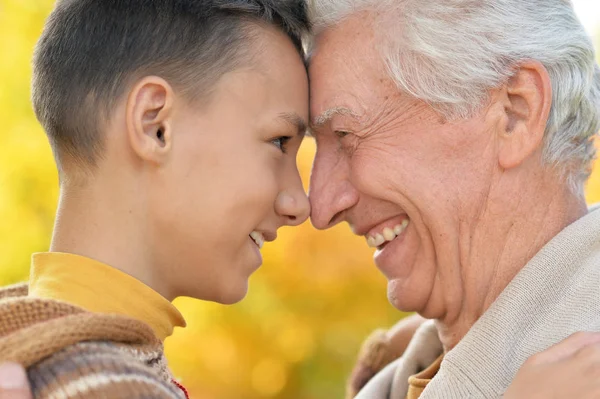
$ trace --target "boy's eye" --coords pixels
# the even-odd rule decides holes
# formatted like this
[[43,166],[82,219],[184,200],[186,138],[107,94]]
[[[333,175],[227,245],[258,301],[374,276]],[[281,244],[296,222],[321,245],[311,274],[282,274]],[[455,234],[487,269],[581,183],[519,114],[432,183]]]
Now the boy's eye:
[[286,153],[286,146],[289,141],[292,138],[288,136],[284,136],[273,139],[271,142],[281,151],[281,152]]

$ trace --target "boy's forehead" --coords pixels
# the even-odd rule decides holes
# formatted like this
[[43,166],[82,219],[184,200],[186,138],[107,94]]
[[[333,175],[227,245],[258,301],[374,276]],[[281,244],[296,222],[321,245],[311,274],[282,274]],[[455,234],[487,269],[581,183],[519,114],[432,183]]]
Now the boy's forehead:
[[277,119],[284,122],[288,124],[295,130],[297,134],[303,134],[307,130],[308,122],[302,117],[295,112],[284,112],[280,113]]

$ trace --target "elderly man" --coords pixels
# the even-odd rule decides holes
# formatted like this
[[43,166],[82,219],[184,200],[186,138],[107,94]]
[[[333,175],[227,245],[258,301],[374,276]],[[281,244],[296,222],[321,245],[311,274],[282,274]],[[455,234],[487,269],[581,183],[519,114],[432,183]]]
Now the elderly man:
[[[414,312],[436,321],[416,334],[404,358],[387,367],[362,390],[358,398],[489,398],[502,396],[528,357],[548,348],[577,331],[600,331],[600,210],[587,209],[582,191],[595,155],[593,137],[600,128],[600,76],[592,44],[567,0],[314,0],[313,10],[316,32],[310,64],[312,121],[317,148],[310,189],[313,225],[322,230],[344,221],[375,250],[375,263],[388,280],[388,299],[397,309]],[[411,356],[422,355],[429,348],[428,364],[417,364]],[[579,397],[576,386],[568,397]]]

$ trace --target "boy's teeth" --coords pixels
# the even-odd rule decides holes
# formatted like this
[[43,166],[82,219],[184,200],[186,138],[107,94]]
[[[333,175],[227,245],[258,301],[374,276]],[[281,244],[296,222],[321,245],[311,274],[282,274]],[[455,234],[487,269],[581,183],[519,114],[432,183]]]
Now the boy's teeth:
[[392,228],[387,227],[383,229],[383,233],[379,233],[374,236],[367,236],[367,243],[369,247],[375,248],[381,246],[384,242],[388,242],[394,240],[398,236],[403,233],[409,224],[409,220],[405,219],[402,223],[397,225]]
[[259,232],[253,231],[250,235],[250,236],[259,248],[260,249],[262,249],[263,246],[265,241],[263,234]]

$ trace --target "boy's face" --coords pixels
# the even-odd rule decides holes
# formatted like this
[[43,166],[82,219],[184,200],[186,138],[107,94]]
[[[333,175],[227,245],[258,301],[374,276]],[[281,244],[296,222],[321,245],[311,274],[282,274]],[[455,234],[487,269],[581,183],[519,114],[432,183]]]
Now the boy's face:
[[257,65],[225,74],[216,85],[209,104],[201,106],[191,105],[178,96],[173,104],[172,133],[172,156],[161,172],[156,174],[151,181],[150,209],[152,214],[152,256],[169,270],[165,277],[174,294],[227,303],[237,302],[246,295],[249,276],[263,263],[258,247],[251,234],[260,241],[259,231],[267,240],[274,239],[277,229],[283,225],[296,225],[306,220],[310,209],[296,166],[296,156],[304,131],[298,130],[308,119],[308,81],[301,58],[292,44],[284,35],[277,32],[264,30],[263,46],[256,46],[259,52]]

